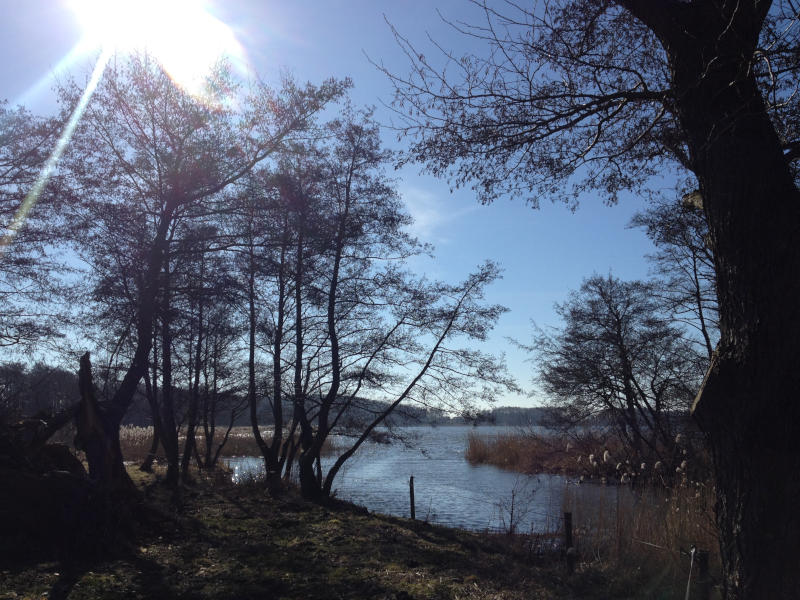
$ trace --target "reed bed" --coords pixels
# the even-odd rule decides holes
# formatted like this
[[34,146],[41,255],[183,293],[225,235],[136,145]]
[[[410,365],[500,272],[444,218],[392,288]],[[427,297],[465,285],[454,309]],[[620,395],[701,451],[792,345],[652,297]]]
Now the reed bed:
[[[141,462],[145,460],[150,450],[153,437],[153,426],[139,426],[127,425],[120,428],[120,442],[124,460],[134,462]],[[233,428],[220,454],[221,457],[247,456],[260,456],[261,452],[250,427],[242,426]],[[196,434],[196,446],[201,455],[204,456],[206,444],[203,430],[198,430]],[[321,450],[323,455],[333,453],[336,449],[329,439]],[[214,451],[223,438],[224,432],[217,431],[214,440]],[[272,428],[261,428],[262,435],[267,440],[271,439],[272,433]],[[185,431],[178,436],[181,447],[185,441]],[[163,449],[159,446],[157,457],[163,458]]]
[[[625,455],[616,439],[591,432],[568,438],[555,435],[538,435],[528,432],[513,432],[487,436],[470,433],[465,456],[473,464],[488,464],[517,472],[566,474],[574,479],[565,486],[561,511],[572,513],[574,546],[581,564],[605,571],[619,582],[621,595],[629,593],[636,597],[684,597],[690,566],[689,550],[694,547],[707,553],[711,581],[719,577],[720,567],[719,547],[714,517],[714,488],[706,481],[708,471],[701,453],[685,445],[683,455],[687,460],[674,475],[658,469],[657,465],[631,465],[618,458]],[[531,547],[545,547],[555,539],[563,539],[563,520],[557,519],[547,530],[530,536]],[[587,488],[581,481],[612,484],[607,494],[597,494],[597,487]],[[692,589],[702,585],[693,580]]]
[[510,432],[487,436],[472,432],[469,434],[465,458],[472,464],[489,464],[508,470],[525,473],[552,473],[578,476],[586,474],[587,462],[579,461],[577,457],[587,457],[593,453],[602,455],[607,449],[612,456],[622,455],[619,442],[615,438],[597,433],[588,432],[576,437],[568,437],[557,435],[541,435],[525,432]]

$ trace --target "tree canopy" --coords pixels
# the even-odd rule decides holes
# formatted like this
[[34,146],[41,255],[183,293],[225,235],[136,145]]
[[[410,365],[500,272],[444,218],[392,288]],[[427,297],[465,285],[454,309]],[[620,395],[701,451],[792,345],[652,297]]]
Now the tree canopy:
[[[639,2],[596,2],[591,0],[537,1],[530,5],[510,2],[500,7],[485,0],[470,0],[484,14],[481,22],[450,21],[452,27],[474,41],[475,53],[457,56],[439,43],[422,49],[393,28],[394,35],[412,65],[407,75],[381,67],[394,84],[395,127],[411,143],[404,160],[422,163],[434,175],[448,177],[453,186],[472,185],[482,201],[489,202],[505,194],[521,195],[534,204],[545,198],[574,204],[581,194],[598,195],[613,203],[625,191],[645,192],[652,179],[670,171],[685,180],[697,169],[680,121],[677,101],[683,93],[659,34],[640,13],[666,26],[701,12],[696,3],[669,1],[647,6]],[[800,63],[797,59],[798,35],[797,8],[788,0],[773,3],[755,2],[754,24],[764,21],[758,41],[745,60],[760,86],[770,118],[781,141],[785,157],[797,174],[800,142],[800,100],[795,92]],[[717,3],[708,3],[708,12],[715,12]],[[714,55],[704,58],[713,68]]]

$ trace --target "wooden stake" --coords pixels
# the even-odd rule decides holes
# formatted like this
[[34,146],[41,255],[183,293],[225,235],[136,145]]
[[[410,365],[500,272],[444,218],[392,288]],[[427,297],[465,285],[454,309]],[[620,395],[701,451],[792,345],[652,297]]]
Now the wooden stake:
[[410,500],[410,508],[411,520],[415,520],[415,508],[414,485],[414,478],[412,475],[409,482]]
[[565,543],[565,549],[567,566],[567,570],[570,574],[574,572],[575,558],[575,548],[573,547],[572,526],[572,512],[564,512],[564,519]]

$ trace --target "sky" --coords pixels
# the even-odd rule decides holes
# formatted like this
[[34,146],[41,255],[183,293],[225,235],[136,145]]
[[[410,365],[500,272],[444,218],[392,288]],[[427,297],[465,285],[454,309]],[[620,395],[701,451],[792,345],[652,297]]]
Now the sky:
[[[504,269],[504,278],[487,291],[487,300],[508,307],[484,349],[505,354],[510,369],[525,390],[535,391],[531,381],[534,365],[508,338],[529,342],[532,332],[531,321],[542,327],[560,325],[553,307],[592,274],[612,274],[623,279],[647,278],[649,267],[644,256],[655,250],[642,231],[627,227],[632,215],[646,206],[644,200],[628,196],[610,208],[588,193],[573,214],[566,206],[543,203],[538,211],[528,207],[522,198],[504,198],[487,207],[479,204],[470,188],[451,193],[446,182],[420,173],[420,165],[410,165],[392,173],[399,191],[415,221],[413,233],[435,246],[435,259],[416,258],[412,267],[433,277],[457,282],[487,258],[498,262]],[[466,0],[297,0],[291,2],[268,0],[207,0],[201,4],[236,37],[251,70],[268,83],[288,71],[298,80],[319,83],[329,77],[352,77],[355,86],[351,96],[356,105],[375,105],[377,119],[388,124],[392,113],[383,106],[391,101],[391,84],[369,59],[403,75],[409,70],[408,62],[393,39],[387,20],[422,51],[433,52],[428,36],[457,53],[481,51],[451,29],[441,18],[475,22],[475,8]],[[56,110],[52,85],[57,74],[69,71],[82,80],[91,68],[91,56],[86,43],[87,28],[72,8],[73,0],[1,0],[0,5],[0,98],[43,115]],[[540,405],[541,395],[512,394],[498,400],[500,405]],[[164,18],[159,12],[173,0],[139,2],[150,14],[140,16],[157,21]],[[402,150],[394,132],[385,130],[385,145]]]

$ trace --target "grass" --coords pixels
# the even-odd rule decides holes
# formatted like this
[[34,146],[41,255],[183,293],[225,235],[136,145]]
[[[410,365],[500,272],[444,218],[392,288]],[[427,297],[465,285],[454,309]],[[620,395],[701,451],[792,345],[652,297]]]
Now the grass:
[[198,599],[259,598],[307,599],[324,598],[447,599],[505,599],[650,597],[633,594],[614,595],[617,589],[634,590],[641,585],[634,574],[622,584],[614,573],[588,565],[569,577],[557,555],[535,556],[518,536],[491,536],[443,528],[403,519],[368,514],[365,510],[342,503],[324,506],[304,502],[292,491],[277,499],[268,497],[258,481],[238,486],[204,479],[175,495],[152,476],[130,469],[152,514],[132,546],[97,562],[44,562],[0,566],[0,598],[41,597],[79,599],[110,598],[194,598]]
[[[692,546],[707,552],[709,572],[712,579],[719,579],[720,567],[719,545],[713,518],[713,491],[701,485],[685,482],[672,489],[650,487],[643,490],[631,491],[627,486],[616,486],[609,502],[598,501],[596,496],[584,493],[585,486],[570,485],[564,498],[563,511],[573,513],[575,547],[581,560],[600,569],[608,568],[616,571],[621,578],[624,573],[640,575],[652,597],[683,597],[689,572],[690,561],[688,553]],[[698,571],[694,569],[693,588],[699,589],[703,584],[697,580]]]
[[[327,506],[306,503],[292,489],[279,498],[268,497],[258,477],[234,486],[224,468],[212,475],[197,475],[196,484],[174,492],[159,482],[164,473],[144,474],[132,465],[128,470],[141,491],[146,515],[132,543],[94,561],[70,556],[58,563],[53,558],[0,565],[0,600],[15,598],[192,598],[204,600],[231,598],[374,598],[399,599],[636,598],[684,598],[689,559],[678,551],[694,545],[714,551],[717,545],[710,509],[712,490],[686,481],[671,490],[653,489],[634,494],[625,486],[617,486],[601,501],[584,491],[604,489],[570,484],[561,509],[573,513],[574,541],[579,563],[575,574],[567,575],[561,546],[564,531],[557,522],[551,530],[533,535],[495,535],[461,531],[398,518],[370,514],[365,510],[339,501]],[[719,558],[713,551],[710,558],[711,576],[719,571]],[[691,598],[701,597],[695,571]]]

